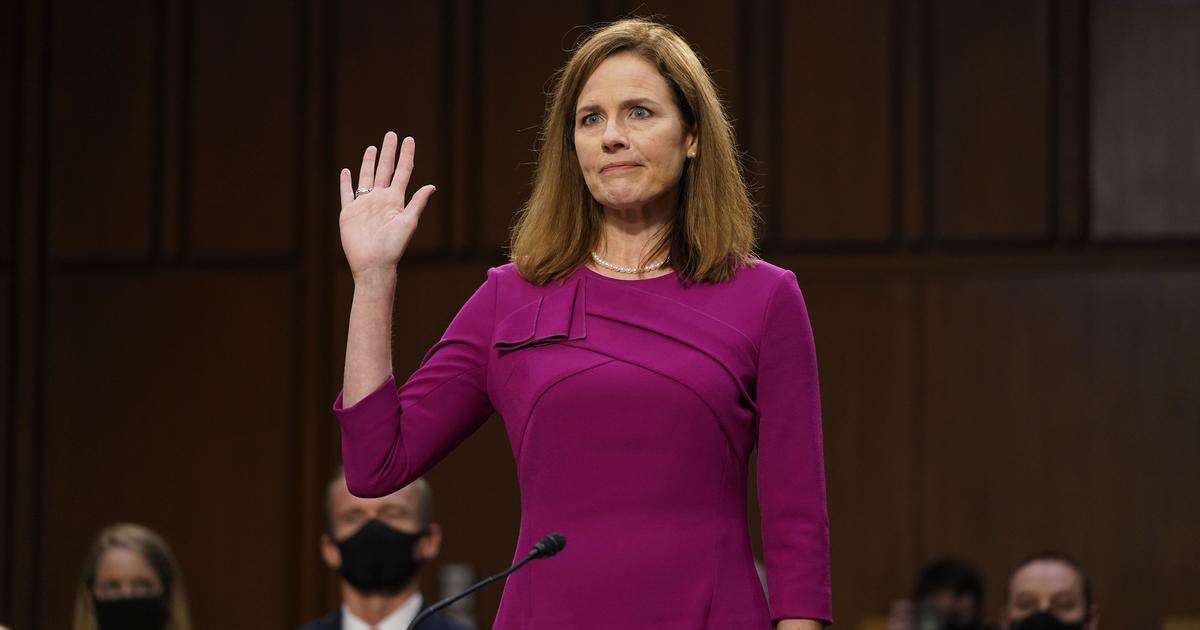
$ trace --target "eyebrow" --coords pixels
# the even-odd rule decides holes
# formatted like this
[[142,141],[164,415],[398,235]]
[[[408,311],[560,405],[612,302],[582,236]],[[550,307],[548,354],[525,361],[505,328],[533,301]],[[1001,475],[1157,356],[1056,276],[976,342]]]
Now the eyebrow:
[[[656,105],[660,104],[654,99],[650,97],[639,97],[622,101],[619,105],[619,109],[625,109],[636,106],[643,105]],[[576,116],[585,113],[591,113],[600,109],[599,105],[592,104],[579,107],[576,111]]]

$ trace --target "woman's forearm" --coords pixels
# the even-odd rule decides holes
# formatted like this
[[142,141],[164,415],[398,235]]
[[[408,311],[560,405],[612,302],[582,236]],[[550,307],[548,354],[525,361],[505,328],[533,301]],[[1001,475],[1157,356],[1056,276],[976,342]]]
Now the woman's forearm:
[[376,389],[390,376],[392,371],[391,350],[392,325],[396,283],[395,269],[355,276],[355,286],[349,321],[345,361],[343,389],[343,406],[348,407],[360,401]]

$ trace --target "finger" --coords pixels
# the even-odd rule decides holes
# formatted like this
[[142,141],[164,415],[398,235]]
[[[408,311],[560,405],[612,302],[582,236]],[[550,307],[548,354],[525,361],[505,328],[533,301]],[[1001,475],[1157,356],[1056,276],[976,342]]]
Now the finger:
[[384,142],[382,143],[373,181],[375,186],[380,187],[388,187],[392,180],[392,174],[394,170],[395,159],[397,140],[397,136],[394,132],[390,131],[385,134]]
[[352,186],[352,176],[349,169],[343,168],[340,173],[340,191],[341,207],[344,208],[354,201],[354,194]]
[[436,191],[435,185],[426,185],[416,192],[406,207],[406,212],[413,212],[414,218],[419,219],[426,206],[429,199]]
[[360,168],[358,184],[358,188],[372,188],[375,168],[376,147],[370,145],[364,153],[363,160]]
[[392,180],[392,187],[398,187],[402,192],[406,192],[409,179],[413,170],[415,153],[415,140],[411,136],[405,137],[401,145],[399,157],[397,164],[395,173]]

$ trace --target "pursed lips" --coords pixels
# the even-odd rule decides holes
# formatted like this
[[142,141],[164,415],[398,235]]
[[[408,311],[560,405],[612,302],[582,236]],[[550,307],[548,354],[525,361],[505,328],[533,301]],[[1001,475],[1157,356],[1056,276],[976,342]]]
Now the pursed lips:
[[625,170],[629,168],[640,166],[638,163],[624,161],[626,162],[616,162],[608,164],[601,168],[600,172],[603,173],[615,170]]

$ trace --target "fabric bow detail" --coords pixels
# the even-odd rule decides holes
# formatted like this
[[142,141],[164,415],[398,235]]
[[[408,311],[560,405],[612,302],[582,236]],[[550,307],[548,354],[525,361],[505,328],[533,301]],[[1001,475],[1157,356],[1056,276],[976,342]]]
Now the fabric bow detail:
[[585,338],[585,278],[577,277],[534,301],[516,309],[497,324],[494,345],[499,350],[506,351],[564,341],[572,341]]

